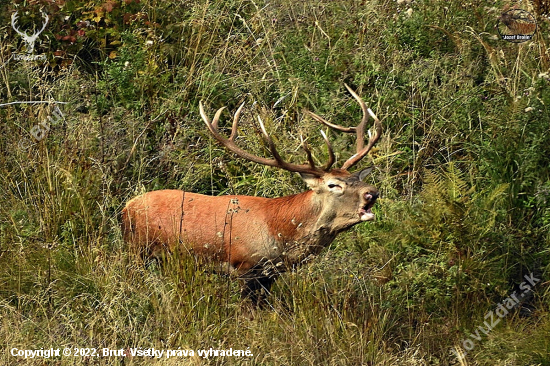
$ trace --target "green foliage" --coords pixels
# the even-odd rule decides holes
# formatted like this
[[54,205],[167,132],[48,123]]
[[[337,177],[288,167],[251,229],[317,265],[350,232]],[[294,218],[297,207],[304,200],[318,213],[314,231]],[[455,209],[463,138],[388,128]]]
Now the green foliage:
[[[0,22],[6,31],[0,42],[0,98],[3,103],[57,100],[64,116],[39,142],[29,132],[53,114],[54,104],[11,104],[0,107],[0,337],[9,348],[90,347],[221,348],[252,349],[253,360],[188,359],[190,364],[355,365],[548,364],[549,337],[550,211],[550,87],[547,27],[540,2],[525,6],[540,19],[538,36],[524,44],[509,44],[493,36],[503,2],[314,0],[257,2],[249,0],[209,1],[37,1],[3,4]],[[341,125],[356,126],[362,113],[342,85],[350,84],[382,120],[385,135],[362,165],[376,164],[376,173],[368,178],[383,193],[374,209],[378,219],[346,233],[309,265],[282,276],[275,286],[270,308],[249,314],[242,310],[236,283],[185,256],[176,256],[159,267],[134,256],[122,239],[119,216],[124,203],[137,194],[153,189],[174,188],[209,194],[233,193],[273,197],[305,190],[300,178],[283,171],[256,165],[227,153],[208,135],[197,109],[202,99],[209,115],[225,104],[219,127],[227,134],[235,108],[246,100],[237,143],[259,157],[270,155],[255,120],[260,113],[284,158],[302,164],[306,156],[299,151],[300,136],[307,138],[317,162],[328,157],[316,123],[302,113],[305,107]],[[543,279],[534,292],[460,362],[450,352],[479,321],[522,282],[523,275],[534,272]],[[46,61],[18,61],[13,55],[26,52],[26,44],[11,27],[11,14],[17,9],[21,28],[29,31],[41,23],[40,8],[50,16],[49,24],[36,41],[35,54],[46,54]],[[330,133],[339,164],[354,153],[354,134]],[[6,351],[0,358],[2,365],[18,362]],[[85,364],[87,359],[61,359],[58,363]],[[97,364],[123,364],[119,359],[98,359]],[[131,364],[146,364],[148,359],[124,359]]]
[[503,204],[508,185],[504,184],[479,192],[467,182],[468,176],[451,163],[444,170],[438,171],[429,170],[425,172],[424,185],[401,230],[393,230],[392,235],[399,233],[390,245],[396,245],[399,250],[399,263],[396,267],[395,295],[406,296],[409,309],[419,307],[422,312],[431,313],[439,309],[447,309],[458,312],[468,311],[456,302],[458,296],[469,298],[487,298],[493,290],[501,291],[506,284],[502,275],[502,269],[506,256],[506,247],[495,252],[499,238],[493,238],[497,218],[504,216]]

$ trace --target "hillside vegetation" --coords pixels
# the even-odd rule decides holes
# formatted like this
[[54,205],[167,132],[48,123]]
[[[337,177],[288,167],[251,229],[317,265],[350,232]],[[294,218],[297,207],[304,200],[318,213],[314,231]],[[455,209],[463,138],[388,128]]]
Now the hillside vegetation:
[[[2,3],[0,15],[0,301],[0,363],[6,365],[148,365],[154,361],[146,357],[62,357],[26,359],[12,355],[10,349],[86,348],[195,350],[194,356],[158,359],[161,365],[550,365],[550,45],[547,1],[521,2],[520,7],[534,15],[538,24],[534,39],[521,43],[506,42],[498,37],[499,16],[515,4],[503,1],[381,0],[278,0],[60,1],[38,0]],[[245,101],[239,145],[257,156],[270,156],[255,121],[260,114],[283,156],[298,164],[307,160],[300,148],[300,135],[307,139],[317,162],[328,158],[317,122],[303,112],[306,108],[340,125],[357,126],[362,112],[343,84],[355,90],[383,122],[384,132],[374,151],[357,167],[377,166],[367,180],[380,189],[375,222],[360,224],[344,234],[311,263],[283,276],[275,283],[269,307],[249,314],[242,310],[237,283],[197,265],[192,258],[173,258],[162,265],[147,265],[121,240],[120,213],[128,199],[150,190],[172,188],[212,195],[237,194],[273,197],[301,192],[307,188],[298,175],[244,161],[227,152],[212,139],[198,113],[199,100],[204,102],[209,115],[222,106],[228,107],[222,116],[224,133],[236,108]],[[354,136],[330,132],[339,165],[354,153]],[[30,34],[48,19],[48,24],[36,40],[33,52],[10,23],[17,10],[17,28]],[[250,350],[253,356],[202,357],[195,352],[209,349]],[[23,59],[31,55],[42,55],[42,59]]]

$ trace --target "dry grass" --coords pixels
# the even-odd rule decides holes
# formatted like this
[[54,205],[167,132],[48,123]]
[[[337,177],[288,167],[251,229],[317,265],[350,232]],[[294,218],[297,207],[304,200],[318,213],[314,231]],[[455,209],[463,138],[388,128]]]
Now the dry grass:
[[[550,203],[548,83],[547,22],[541,22],[533,42],[517,45],[494,39],[495,26],[504,4],[404,1],[270,1],[233,0],[225,2],[129,2],[101,15],[101,26],[73,46],[56,41],[55,35],[66,31],[64,16],[72,27],[91,10],[104,6],[98,1],[68,1],[51,23],[36,51],[50,54],[48,65],[16,61],[12,56],[20,50],[20,37],[9,32],[9,13],[33,4],[13,4],[0,17],[9,33],[0,43],[0,92],[2,103],[35,100],[61,100],[64,120],[52,127],[45,140],[33,141],[29,131],[53,113],[53,104],[14,104],[0,108],[0,341],[0,364],[43,365],[45,359],[21,360],[10,355],[10,349],[70,348],[250,349],[255,356],[154,360],[158,364],[277,365],[546,365],[549,361],[548,291]],[[382,192],[375,223],[362,225],[342,236],[310,265],[284,275],[275,283],[269,309],[246,312],[241,306],[237,284],[186,257],[171,259],[163,265],[147,265],[129,251],[120,233],[119,214],[126,200],[149,189],[174,188],[209,194],[236,193],[272,197],[302,191],[300,178],[233,158],[213,142],[198,116],[198,100],[205,100],[210,110],[226,105],[230,111],[246,99],[249,107],[243,117],[240,145],[257,155],[267,154],[252,120],[261,112],[282,153],[294,162],[304,162],[298,150],[300,133],[306,136],[316,159],[323,161],[326,153],[316,124],[301,113],[305,107],[340,124],[356,125],[361,113],[342,85],[351,84],[382,120],[386,132],[371,157],[378,167],[372,179]],[[507,297],[530,271],[543,278],[536,291],[460,360],[452,353],[495,305]],[[154,362],[146,357],[57,357],[50,362],[57,365],[140,365]],[[350,157],[351,136],[331,136],[340,162]],[[123,23],[123,11],[147,14],[146,20]],[[54,60],[51,47],[67,52]]]

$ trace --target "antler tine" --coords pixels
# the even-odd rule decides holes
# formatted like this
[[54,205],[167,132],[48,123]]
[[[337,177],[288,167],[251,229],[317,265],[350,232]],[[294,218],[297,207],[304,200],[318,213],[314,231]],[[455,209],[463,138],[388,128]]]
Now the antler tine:
[[232,141],[234,140],[238,133],[237,128],[239,118],[240,120],[240,115],[243,108],[246,102],[243,102],[237,110],[234,117],[233,121],[232,130],[229,140]]
[[312,169],[316,169],[316,168],[312,155],[311,151],[307,143],[304,139],[302,135],[300,135],[301,145],[304,150],[306,153],[308,161],[309,164]]
[[328,121],[316,114],[308,110],[304,111],[319,122],[329,127],[342,132],[349,133],[353,133],[356,131],[356,127],[346,127],[338,125],[336,125]]
[[263,134],[265,139],[268,143],[269,149],[275,160],[279,165],[278,166],[282,167],[287,164],[281,157],[276,148],[275,144],[265,128],[265,126],[259,115],[257,117]]
[[206,115],[203,108],[202,101],[199,101],[199,108],[200,114],[203,119],[212,133],[217,135],[218,124],[219,118],[221,114],[226,107],[225,106],[220,108],[216,113],[212,122],[211,123],[209,119]]
[[37,31],[37,35],[41,33],[45,28],[48,23],[49,19],[49,16],[41,10],[41,12],[44,16],[45,18],[45,22],[42,27],[42,28],[38,33]]
[[351,157],[343,164],[342,169],[346,170],[358,163],[364,156],[366,156],[380,137],[382,133],[382,125],[380,121],[370,108],[367,108],[367,113],[373,118],[375,130],[374,135],[370,136],[369,132],[369,141],[366,147],[365,147],[360,151]]
[[324,171],[328,171],[331,168],[335,161],[335,155],[333,151],[332,146],[327,136],[323,130],[319,130],[327,146],[329,155],[329,159],[325,166],[322,168]]
[[15,23],[16,23],[18,18],[19,18],[17,11],[16,12],[12,14],[11,21],[12,28],[21,36],[26,36],[26,34],[25,34],[18,30],[18,29]]
[[260,116],[259,115],[257,116],[262,133],[264,136],[268,141],[269,142],[273,143],[273,142],[270,137]]
[[[233,121],[231,137],[227,138],[221,135],[218,130],[218,121],[225,107],[220,108],[216,113],[211,123],[206,114],[201,100],[199,106],[200,115],[215,139],[222,145],[230,151],[243,158],[261,164],[281,168],[289,171],[314,175],[320,177],[324,174],[324,171],[309,164],[293,164],[284,161],[279,154],[273,141],[267,132],[261,118],[258,116],[260,127],[269,147],[269,150],[275,159],[269,159],[256,156],[249,153],[243,150],[237,146],[234,140],[237,135],[237,126],[244,103],[239,108],[235,114]],[[312,159],[309,152],[308,159],[311,163]]]
[[357,127],[356,130],[357,142],[356,140],[357,147],[356,152],[359,153],[363,149],[364,145],[364,132],[367,120],[368,120],[368,109],[366,105],[359,95],[354,92],[347,84],[344,84],[346,88],[355,99],[359,103],[363,113],[363,117],[361,121]]

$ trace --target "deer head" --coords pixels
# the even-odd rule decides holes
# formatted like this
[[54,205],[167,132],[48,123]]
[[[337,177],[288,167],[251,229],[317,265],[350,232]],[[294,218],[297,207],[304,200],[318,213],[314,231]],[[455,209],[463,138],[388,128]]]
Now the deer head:
[[12,14],[11,21],[12,28],[18,33],[27,44],[27,53],[30,54],[34,52],[34,45],[36,40],[38,36],[45,28],[48,23],[49,19],[48,15],[41,10],[41,13],[45,20],[43,25],[41,29],[37,31],[32,35],[30,36],[26,33],[19,30],[17,26],[18,13],[17,11]]
[[[337,227],[344,229],[361,221],[374,220],[374,215],[371,210],[379,192],[373,187],[367,185],[361,181],[371,172],[372,168],[365,169],[352,174],[347,171],[366,156],[381,136],[382,130],[382,124],[371,109],[367,107],[363,101],[349,86],[345,85],[347,89],[360,105],[363,113],[362,121],[355,127],[345,127],[331,123],[313,112],[307,111],[305,112],[319,122],[335,130],[346,133],[354,133],[356,137],[356,153],[352,156],[338,169],[332,169],[336,159],[330,142],[325,133],[321,130],[322,136],[328,148],[328,160],[324,166],[320,167],[316,166],[307,143],[302,139],[302,147],[307,155],[308,164],[295,164],[284,161],[281,157],[272,139],[267,132],[263,122],[258,115],[258,120],[262,134],[273,157],[272,159],[255,156],[237,146],[235,139],[238,134],[238,124],[244,103],[239,107],[234,116],[231,133],[228,139],[219,133],[218,123],[225,106],[217,110],[212,121],[206,115],[201,101],[199,104],[200,114],[214,138],[222,145],[235,154],[245,159],[264,165],[281,168],[293,172],[297,172],[307,184],[319,197],[326,201],[323,206],[330,208],[332,215],[345,222],[340,223]],[[368,131],[369,139],[366,145],[364,141],[365,131],[369,116],[374,120],[374,133]],[[349,213],[350,207],[356,208],[354,215],[356,220],[352,220]],[[340,206],[346,207],[340,210]]]

